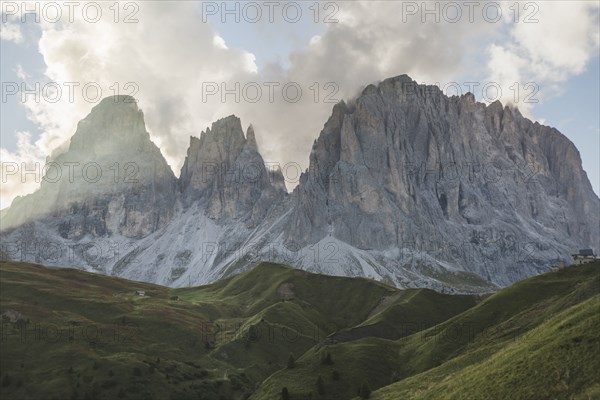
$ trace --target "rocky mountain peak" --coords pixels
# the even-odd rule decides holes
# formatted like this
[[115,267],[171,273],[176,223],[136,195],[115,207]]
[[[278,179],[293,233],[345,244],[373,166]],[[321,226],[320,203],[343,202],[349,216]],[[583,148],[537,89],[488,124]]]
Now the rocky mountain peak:
[[277,191],[286,192],[287,192],[287,188],[285,183],[285,179],[283,173],[283,172],[279,165],[278,165],[274,167],[276,168],[270,168],[269,173],[270,181],[272,185]]
[[258,147],[255,135],[254,129],[252,125],[249,125],[248,130],[247,128],[246,138],[245,149],[249,150],[250,151],[258,152]]
[[271,207],[265,202],[281,198],[284,192],[279,183],[272,184],[263,159],[259,152],[253,127],[250,124],[244,137],[240,119],[233,115],[219,120],[212,124],[211,128],[202,133],[200,139],[191,138],[190,144],[180,177],[180,185],[186,206],[197,203],[206,207],[208,216],[216,220],[235,218],[244,220],[251,224],[255,223]]
[[174,189],[176,185],[176,178],[157,146],[152,142],[145,126],[143,114],[131,96],[112,96],[104,99],[94,107],[86,117],[78,123],[76,131],[70,140],[69,145],[49,159],[50,165],[38,191],[19,199],[5,214],[3,229],[52,214],[65,216],[68,221],[62,225],[61,232],[66,237],[77,237],[89,234],[94,236],[109,233],[121,233],[127,236],[139,236],[148,234],[169,220],[174,206]]
[[[537,259],[528,264],[531,274],[543,259],[569,257],[569,248],[599,242],[598,214],[586,211],[599,208],[600,203],[582,169],[578,153],[570,141],[552,128],[532,123],[516,109],[494,102],[488,106],[477,102],[472,94],[448,98],[435,86],[418,85],[407,76],[402,75],[365,88],[359,97],[351,101],[352,108],[342,103],[336,105],[311,151],[309,173],[301,181],[293,196],[294,207],[291,227],[286,233],[289,240],[309,244],[319,242],[330,235],[357,248],[384,251],[395,248],[427,246],[431,248],[460,247],[471,242],[473,234],[491,233],[493,238],[504,238],[502,246],[518,247],[527,242],[536,248]],[[486,254],[489,244],[475,246],[471,260],[461,260],[448,253],[440,258],[440,262],[469,264],[475,273],[486,276]],[[505,284],[524,272],[513,269],[515,252],[524,253],[522,247],[509,254],[501,254],[494,260],[510,270],[494,283]],[[563,223],[556,223],[557,212],[561,215]],[[595,215],[592,223],[588,215]]]
[[227,116],[229,117],[222,118],[213,123],[210,128],[201,134],[201,141],[209,143],[211,142],[218,143],[222,146],[235,151],[238,147],[245,142],[245,139],[240,119],[234,115]]
[[119,95],[105,98],[97,104],[85,118],[78,123],[77,129],[70,142],[69,151],[85,151],[99,153],[108,153],[114,149],[138,151],[150,142],[149,134],[146,130],[143,112],[139,109],[135,99],[130,96]]

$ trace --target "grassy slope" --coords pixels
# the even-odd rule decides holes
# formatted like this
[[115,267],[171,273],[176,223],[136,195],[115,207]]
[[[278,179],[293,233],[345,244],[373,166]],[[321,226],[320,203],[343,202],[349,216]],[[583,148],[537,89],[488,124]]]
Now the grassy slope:
[[600,328],[600,296],[596,296],[560,312],[516,340],[509,341],[505,346],[488,358],[473,362],[469,354],[457,358],[439,367],[411,377],[377,391],[371,398],[382,400],[411,399],[474,399],[478,398],[493,399],[585,399],[600,398],[600,380],[598,373],[600,366],[598,333]]
[[[277,265],[264,263],[245,273],[203,287],[172,289],[69,269],[50,269],[32,264],[0,263],[0,313],[13,310],[23,314],[19,323],[4,321],[2,329],[0,376],[7,384],[0,386],[0,395],[12,398],[86,398],[109,399],[117,398],[240,399],[248,397],[258,383],[285,366],[290,353],[300,357],[332,333],[364,323],[384,297],[405,296],[402,291],[371,280],[334,277],[312,274]],[[459,307],[449,300],[446,315],[453,315],[472,304],[458,299]],[[147,297],[135,296],[135,290],[146,290]]]
[[[535,398],[562,398],[560,394],[585,393],[596,390],[599,380],[593,374],[598,368],[598,362],[591,362],[590,357],[599,358],[598,337],[598,321],[590,311],[598,310],[599,274],[600,268],[596,265],[568,269],[563,272],[545,274],[522,281],[489,297],[477,305],[433,327],[397,340],[388,340],[371,337],[343,343],[334,343],[319,349],[313,348],[302,357],[296,369],[279,371],[266,380],[251,399],[275,399],[282,387],[287,387],[293,398],[303,398],[311,393],[314,399],[347,399],[356,396],[359,387],[366,379],[372,389],[385,387],[378,396],[385,399],[422,398],[441,398],[442,393],[453,390],[448,398],[475,398],[498,399],[513,398],[510,388],[515,385],[529,387],[538,394]],[[525,369],[510,369],[511,362],[506,360],[502,370],[500,361],[518,357],[528,352],[536,359],[530,363],[541,368],[540,375],[545,373],[544,363],[555,370],[547,379],[558,385],[564,374],[571,374],[575,371],[584,378],[562,388],[563,392],[538,391],[539,386],[550,386],[546,380],[540,379],[540,384],[534,383],[536,378]],[[565,330],[555,346],[541,349],[535,358],[531,343],[520,339],[539,336],[582,308],[581,322],[571,330]],[[559,353],[556,348],[579,336],[584,339],[575,339],[581,351],[572,358],[566,349]],[[492,386],[489,379],[501,379],[502,374],[513,371],[513,377],[506,376],[506,386],[498,385],[498,391],[484,390],[485,385]],[[325,380],[325,394],[318,397],[315,383],[319,375]],[[331,352],[335,365],[323,365],[319,362],[323,352]],[[332,379],[332,370],[337,370],[342,379],[338,382]],[[522,398],[527,398],[529,389],[523,389]],[[445,380],[451,374],[459,379]],[[431,393],[427,391],[430,386],[437,387]],[[577,358],[584,353],[591,356]],[[472,375],[476,370],[481,376]],[[549,357],[554,351],[556,358]],[[471,393],[471,397],[460,393]]]
[[[0,312],[14,310],[23,314],[20,323],[3,321],[0,345],[0,398],[193,399],[278,399],[284,385],[290,390],[292,400],[313,394],[313,399],[349,399],[356,395],[359,384],[366,379],[375,391],[372,398],[526,398],[535,392],[537,398],[598,398],[599,384],[593,372],[598,370],[598,292],[600,288],[598,266],[581,267],[531,278],[486,298],[444,295],[428,290],[399,290],[371,280],[323,276],[265,263],[239,275],[197,288],[173,289],[68,269],[49,269],[31,264],[0,263]],[[326,395],[318,395],[315,383],[318,376],[324,378]],[[290,351],[298,360],[295,369],[285,369]],[[332,355],[333,365],[322,364],[326,352]],[[135,290],[146,290],[147,298],[134,295]],[[25,338],[19,328],[28,320]],[[339,380],[332,379],[334,369],[339,375]]]
[[[65,269],[47,269],[36,265],[2,263],[0,273],[1,311],[17,310],[30,322],[22,331],[17,324],[3,322],[2,356],[0,362],[2,377],[10,376],[11,384],[2,385],[1,394],[10,398],[125,398],[151,396],[166,397],[170,392],[181,398],[193,398],[188,382],[197,376],[220,377],[221,365],[207,358],[202,364],[191,364],[208,353],[203,346],[194,344],[195,328],[208,319],[203,310],[183,303],[168,300],[170,290],[162,287]],[[144,298],[134,295],[134,290],[145,290],[148,296]]]

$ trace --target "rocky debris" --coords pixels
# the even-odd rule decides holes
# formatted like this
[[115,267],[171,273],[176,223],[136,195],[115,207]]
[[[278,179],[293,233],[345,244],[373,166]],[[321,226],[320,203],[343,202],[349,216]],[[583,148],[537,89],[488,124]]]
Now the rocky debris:
[[22,313],[19,312],[15,310],[9,309],[1,314],[0,315],[0,320],[3,322],[15,323],[19,321],[25,321],[25,318]]

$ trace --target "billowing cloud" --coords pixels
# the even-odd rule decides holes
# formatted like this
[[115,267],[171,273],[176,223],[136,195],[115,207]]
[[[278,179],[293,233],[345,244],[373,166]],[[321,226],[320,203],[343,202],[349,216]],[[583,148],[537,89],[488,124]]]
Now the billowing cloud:
[[[524,114],[531,116],[532,107],[540,100],[560,94],[563,89],[565,80],[582,73],[592,58],[598,56],[600,41],[598,11],[600,4],[596,2],[552,1],[554,2],[520,2],[521,10],[518,22],[511,24],[509,37],[501,44],[492,44],[487,47],[488,59],[489,80],[500,83],[502,90],[501,100],[505,103],[516,103]],[[511,16],[513,23],[516,16],[507,9],[506,14]],[[515,83],[520,86],[518,93]],[[527,83],[532,83],[526,88]]]
[[37,189],[41,181],[45,157],[47,155],[40,151],[40,145],[32,142],[30,132],[17,132],[17,150],[12,152],[0,147],[0,152],[2,184],[0,186],[0,198],[3,202],[2,207],[8,206],[10,203],[5,204],[3,200],[8,199],[12,200],[17,195],[25,195],[31,193]]
[[[252,55],[243,50],[227,49],[222,40],[215,40],[217,34],[209,24],[199,23],[195,4],[191,2],[178,2],[170,5],[165,2],[141,3],[135,16],[137,23],[115,23],[112,18],[103,18],[93,24],[80,17],[70,23],[66,18],[55,24],[41,19],[40,26],[42,30],[39,49],[46,66],[43,79],[39,81],[27,79],[26,70],[18,66],[18,75],[29,89],[40,88],[41,96],[27,95],[23,104],[27,111],[28,118],[36,123],[42,132],[40,139],[27,145],[38,154],[50,154],[55,149],[64,145],[75,131],[77,124],[102,97],[114,94],[133,94],[139,101],[139,105],[145,112],[147,125],[152,138],[177,172],[188,144],[190,135],[199,135],[201,130],[226,112],[221,104],[201,104],[195,94],[205,81],[216,82],[231,80],[234,75],[249,81],[256,71]],[[6,206],[17,195],[30,191],[30,184],[20,185],[16,182],[3,185],[2,206]],[[13,153],[3,150],[3,160],[13,160],[24,153],[19,150]],[[102,6],[102,14],[112,16],[109,3],[95,3]],[[158,26],[168,27],[169,35],[164,34]],[[17,178],[9,175],[8,180]]]
[[[25,102],[29,118],[44,132],[34,144],[36,154],[48,154],[63,143],[74,133],[77,123],[99,99],[82,99],[82,89],[86,86],[91,97],[95,94],[95,84],[102,88],[102,95],[134,93],[145,113],[148,131],[178,175],[191,135],[196,136],[216,119],[231,114],[239,115],[245,125],[253,123],[261,150],[267,160],[295,166],[288,170],[288,187],[294,187],[296,167],[307,168],[310,148],[331,111],[334,102],[355,96],[366,84],[404,73],[421,82],[442,84],[465,78],[499,82],[503,88],[503,102],[511,101],[512,92],[507,88],[514,83],[536,82],[551,87],[583,71],[598,49],[597,4],[569,1],[569,5],[539,2],[538,24],[515,23],[508,4],[503,4],[501,20],[486,17],[481,8],[476,8],[471,16],[464,6],[458,19],[451,9],[444,15],[441,2],[429,3],[427,9],[440,8],[439,23],[422,9],[422,2],[371,1],[338,3],[337,22],[326,24],[323,32],[295,48],[283,64],[268,64],[259,69],[251,52],[231,46],[211,24],[203,22],[197,2],[141,2],[135,16],[137,23],[116,23],[109,17],[92,24],[78,17],[73,23],[40,23],[42,33],[38,48],[46,63],[45,80],[58,83],[66,93],[65,82],[74,82],[76,99],[72,102],[65,94],[55,103],[30,99]],[[19,185],[12,185],[2,193],[3,205],[19,191]],[[105,15],[112,15],[109,2],[102,4]],[[268,28],[263,19],[255,28],[262,31]],[[520,20],[528,14],[521,3]],[[285,30],[285,22],[279,21],[276,29]],[[18,151],[9,157],[19,158]]]
[[6,22],[8,23],[2,24],[0,31],[0,40],[11,41],[18,44],[22,42],[23,38],[21,30],[19,25],[11,22]]

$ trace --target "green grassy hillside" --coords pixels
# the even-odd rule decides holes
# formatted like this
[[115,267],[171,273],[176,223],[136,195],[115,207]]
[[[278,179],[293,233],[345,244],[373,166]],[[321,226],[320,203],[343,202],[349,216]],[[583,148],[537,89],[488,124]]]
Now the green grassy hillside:
[[[287,387],[293,398],[346,399],[356,397],[363,382],[373,390],[381,388],[370,397],[377,399],[499,399],[514,398],[531,399],[585,398],[590,393],[597,393],[600,367],[599,310],[600,266],[595,264],[542,275],[525,280],[490,296],[475,306],[432,327],[395,340],[386,339],[373,335],[347,342],[331,343],[309,351],[300,359],[298,368],[276,372],[260,386],[251,399],[274,399],[282,387]],[[325,353],[331,353],[334,365],[324,365],[320,360]],[[320,376],[324,382],[320,395],[316,383]],[[394,308],[390,307],[381,314],[393,313]],[[333,379],[333,370],[341,379]]]
[[[0,262],[0,312],[3,316],[0,366],[1,394],[11,398],[78,399],[151,398],[196,399],[246,399],[254,391],[257,385],[273,373],[286,367],[290,353],[298,358],[333,333],[365,323],[383,299],[403,293],[392,287],[366,279],[352,279],[312,274],[273,264],[261,264],[249,271],[207,286],[182,289],[172,289],[69,269],[46,268],[38,265]],[[447,316],[465,310],[471,303],[447,295]],[[136,295],[136,291],[144,290],[145,296]]]
[[31,264],[0,262],[0,312],[3,321],[0,336],[0,399],[279,399],[285,387],[291,399],[352,399],[364,383],[370,387],[373,399],[414,399],[596,398],[600,392],[598,379],[600,286],[599,265],[572,268],[531,278],[489,296],[447,295],[424,289],[400,290],[372,280],[323,276],[264,262],[247,272],[201,287],[174,289],[69,269],[47,268]]
[[470,351],[426,372],[411,377],[377,391],[371,398],[384,400],[409,399],[459,399],[472,398],[501,399],[505,398],[520,399],[600,399],[600,365],[598,333],[600,329],[600,296],[594,297],[558,313],[522,336],[506,342],[504,347],[483,359],[478,353],[486,350]]

